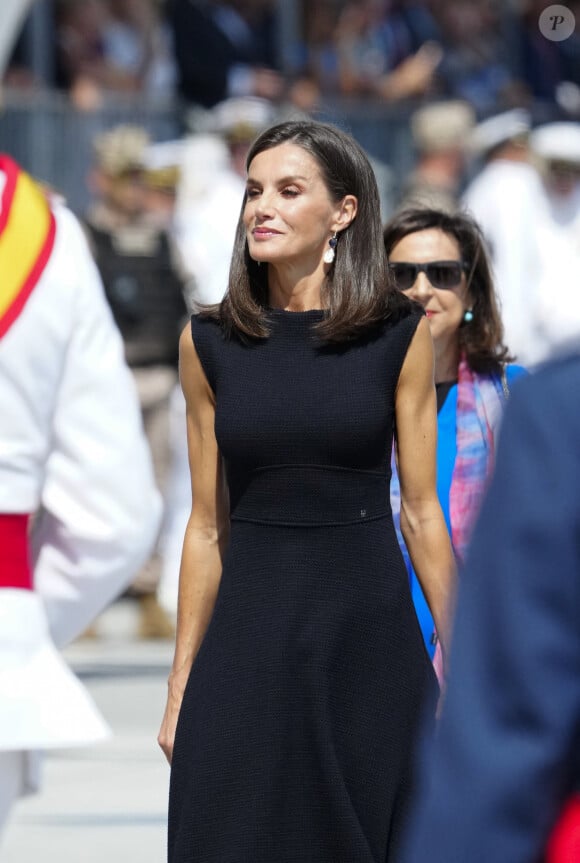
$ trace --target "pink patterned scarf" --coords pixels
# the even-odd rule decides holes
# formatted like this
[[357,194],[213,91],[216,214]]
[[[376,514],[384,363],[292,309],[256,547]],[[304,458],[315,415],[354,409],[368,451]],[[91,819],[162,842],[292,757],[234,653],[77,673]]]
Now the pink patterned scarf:
[[[461,563],[464,559],[468,542],[494,462],[496,433],[507,395],[507,386],[500,376],[480,375],[471,370],[463,355],[459,363],[456,423],[456,444],[457,452],[451,485],[449,502],[452,542],[456,556]],[[391,488],[391,504],[395,526],[403,553],[409,569],[410,563],[400,528],[400,488],[393,448]]]
[[494,463],[496,435],[507,393],[505,383],[499,376],[480,376],[469,368],[466,358],[462,355],[458,372],[458,383],[456,437],[457,451],[450,492],[450,518],[453,547],[460,563],[464,560],[469,540]]
[[[497,432],[508,392],[505,374],[501,376],[480,375],[471,370],[463,354],[459,362],[456,422],[456,443],[457,453],[452,478],[449,502],[452,546],[460,564],[464,561],[470,537],[494,463]],[[408,571],[412,572],[410,559],[400,528],[400,487],[393,448],[391,463],[391,504],[395,528]],[[433,662],[439,681],[443,682],[444,676],[441,648],[438,643]]]

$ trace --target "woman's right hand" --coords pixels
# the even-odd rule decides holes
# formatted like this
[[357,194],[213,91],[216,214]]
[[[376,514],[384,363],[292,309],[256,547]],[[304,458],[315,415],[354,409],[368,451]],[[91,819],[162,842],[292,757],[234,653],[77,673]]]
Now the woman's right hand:
[[183,698],[186,680],[172,674],[169,679],[168,686],[168,698],[158,737],[158,742],[170,765],[172,761],[174,741],[177,722]]

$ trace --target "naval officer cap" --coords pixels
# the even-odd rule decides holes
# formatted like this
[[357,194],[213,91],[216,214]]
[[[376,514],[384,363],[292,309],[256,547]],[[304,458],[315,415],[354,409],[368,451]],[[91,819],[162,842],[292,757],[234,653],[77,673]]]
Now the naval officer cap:
[[530,145],[534,154],[546,163],[557,163],[576,166],[580,167],[580,123],[574,122],[554,122],[537,127],[530,135]]
[[511,141],[518,141],[526,139],[530,132],[531,126],[530,112],[520,107],[491,116],[477,124],[469,136],[469,150],[473,155],[484,156],[498,147]]
[[185,155],[185,141],[180,139],[166,141],[149,144],[144,150],[143,157],[144,183],[152,188],[170,191],[176,188],[180,179],[183,162]]
[[126,174],[143,170],[145,150],[150,143],[150,137],[147,131],[142,127],[129,124],[120,124],[100,134],[94,139],[93,144],[97,164],[103,171],[113,177],[121,177]]
[[210,112],[209,125],[210,131],[220,134],[233,143],[248,143],[275,121],[275,108],[269,101],[258,97],[232,97],[216,105]]

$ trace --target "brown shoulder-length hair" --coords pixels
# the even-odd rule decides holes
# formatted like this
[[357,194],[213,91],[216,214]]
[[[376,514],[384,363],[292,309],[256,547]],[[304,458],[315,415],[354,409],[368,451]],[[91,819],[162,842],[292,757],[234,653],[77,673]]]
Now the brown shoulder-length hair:
[[465,353],[470,369],[483,374],[500,374],[504,364],[512,359],[503,341],[504,334],[485,241],[477,222],[466,212],[448,213],[430,208],[414,207],[404,209],[395,215],[386,225],[383,233],[385,250],[388,258],[394,246],[406,236],[419,231],[438,229],[456,240],[465,269],[467,286],[472,302],[473,321],[459,326],[460,349]]
[[[359,202],[356,217],[347,228],[339,233],[334,263],[330,266],[322,288],[322,302],[327,314],[315,329],[322,340],[333,342],[352,339],[396,313],[403,314],[411,305],[402,301],[389,276],[382,238],[379,195],[373,169],[361,146],[350,136],[333,125],[314,121],[287,121],[267,129],[253,142],[246,160],[247,169],[258,154],[285,143],[291,143],[302,148],[316,160],[332,201],[337,202],[347,195],[354,195]],[[242,217],[246,201],[244,194],[232,255],[227,293],[219,306],[206,309],[205,314],[218,317],[226,333],[263,339],[269,335],[268,316],[268,264],[260,265],[250,257]]]

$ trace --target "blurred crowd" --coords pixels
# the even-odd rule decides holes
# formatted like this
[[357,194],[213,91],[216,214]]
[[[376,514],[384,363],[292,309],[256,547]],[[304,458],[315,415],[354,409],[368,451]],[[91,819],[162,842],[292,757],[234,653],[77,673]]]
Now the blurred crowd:
[[[479,113],[540,101],[574,114],[580,112],[580,37],[578,30],[567,40],[551,41],[542,37],[537,20],[547,4],[542,0],[322,0],[290,3],[283,23],[280,4],[274,0],[42,0],[50,5],[53,33],[50,81],[36,82],[22,42],[16,47],[4,79],[13,87],[43,83],[67,91],[76,105],[86,109],[98,107],[106,93],[141,94],[161,98],[179,94],[186,102],[210,107],[230,96],[252,95],[291,103],[308,110],[333,97],[374,98],[388,103],[417,98],[460,98],[469,101]],[[580,19],[580,3],[570,2],[566,6]]]
[[[338,99],[404,105],[413,150],[408,173],[372,157],[380,190],[383,222],[406,207],[424,206],[451,213],[468,209],[481,227],[490,253],[509,351],[522,365],[532,368],[578,332],[580,311],[575,289],[580,275],[580,33],[559,42],[544,38],[537,23],[545,0],[322,0],[289,4],[294,13],[281,22],[282,5],[269,0],[43,0],[54,29],[51,80],[39,82],[27,62],[25,27],[6,68],[5,85],[18,88],[44,84],[67,92],[75,109],[97,112],[111,93],[183,104],[181,136],[158,142],[143,125],[114,124],[94,136],[91,165],[85,181],[89,206],[81,217],[135,381],[158,484],[165,494],[165,516],[153,556],[130,589],[141,609],[140,633],[145,637],[172,636],[182,539],[190,504],[182,397],[177,382],[177,345],[180,329],[195,304],[220,302],[227,286],[230,255],[245,185],[245,158],[252,139],[275,121],[292,116],[316,116],[327,100]],[[557,282],[561,301],[555,308],[553,287]],[[22,3],[31,14],[35,0]]]
[[[91,163],[86,175],[87,209],[69,214],[55,190],[34,189],[14,162],[26,157],[15,151],[0,169],[0,193],[16,178],[43,217],[70,222],[73,240],[45,257],[58,271],[36,269],[51,285],[44,312],[60,321],[63,336],[53,348],[56,369],[79,325],[58,312],[73,305],[58,292],[77,290],[85,269],[97,319],[115,348],[115,364],[99,383],[106,395],[91,396],[91,375],[102,359],[82,361],[88,375],[75,386],[76,397],[87,391],[107,431],[134,433],[138,446],[103,443],[124,462],[111,464],[110,499],[126,507],[133,522],[149,525],[122,576],[78,623],[78,632],[99,637],[99,620],[89,629],[81,629],[119,591],[135,600],[139,611],[138,636],[145,638],[174,638],[180,558],[191,503],[184,402],[178,379],[178,335],[198,305],[219,303],[227,289],[231,254],[245,188],[246,157],[253,139],[276,121],[294,117],[319,117],[332,102],[401,108],[411,146],[406,170],[369,154],[378,181],[383,223],[397,226],[407,212],[437,212],[458,221],[472,217],[483,241],[472,267],[491,264],[486,286],[497,319],[496,338],[509,360],[530,371],[580,341],[580,2],[566,3],[578,22],[574,34],[560,41],[546,39],[537,23],[547,0],[302,0],[285,4],[271,0],[22,0],[22,16],[42,7],[53,32],[43,45],[49,59],[42,76],[31,58],[30,17],[5,64],[0,33],[0,77],[8,90],[45,88],[66,94],[72,111],[98,113],[114,95],[137,102],[176,105],[180,131],[176,138],[159,140],[144,124],[111,122],[105,111],[91,138]],[[413,258],[409,243],[392,256],[403,235],[385,247],[392,263],[415,275],[405,289],[417,293],[427,282],[423,257]],[[429,266],[469,259],[451,230],[435,228],[445,241]],[[54,439],[49,399],[43,394],[27,399],[46,406],[46,452]],[[488,338],[490,316],[482,322],[479,309],[468,308],[457,329],[475,321]],[[451,295],[443,270],[434,269],[428,291]],[[92,459],[78,463],[78,489],[90,484]],[[145,486],[122,480],[132,463]],[[429,222],[406,229],[411,236],[434,230]],[[11,249],[3,261],[6,273],[20,255]],[[134,518],[129,511],[149,502],[151,512]],[[391,134],[388,118],[370,134]],[[99,553],[109,569],[110,540]],[[455,442],[455,404],[447,403]],[[438,381],[450,387],[464,371]],[[22,545],[26,546],[28,521],[20,524]],[[35,341],[22,333],[23,354]],[[434,626],[429,618],[424,628],[427,642]],[[99,350],[98,342],[87,337],[87,349]],[[119,388],[119,374],[125,375],[125,390]],[[43,499],[30,503],[32,515]],[[42,329],[31,317],[28,327]],[[117,395],[110,408],[106,396]]]
[[[89,179],[94,203],[85,217],[108,296],[125,343],[128,360],[137,379],[160,485],[165,491],[166,510],[155,575],[147,590],[159,590],[159,602],[170,614],[175,607],[181,545],[190,506],[183,400],[177,383],[175,346],[186,312],[200,303],[219,303],[227,287],[230,257],[245,184],[245,157],[253,138],[282,115],[272,102],[254,97],[225,99],[198,117],[198,128],[176,141],[153,143],[142,128],[123,124],[107,130],[95,140],[94,163]],[[467,211],[478,221],[489,253],[508,349],[521,365],[531,369],[578,338],[580,330],[580,301],[576,287],[580,278],[580,123],[570,120],[535,124],[526,108],[508,109],[478,122],[475,110],[467,101],[436,100],[421,106],[410,116],[416,166],[384,215],[384,220],[409,207],[427,207],[452,214]],[[157,623],[146,624],[144,632],[157,632]]]

